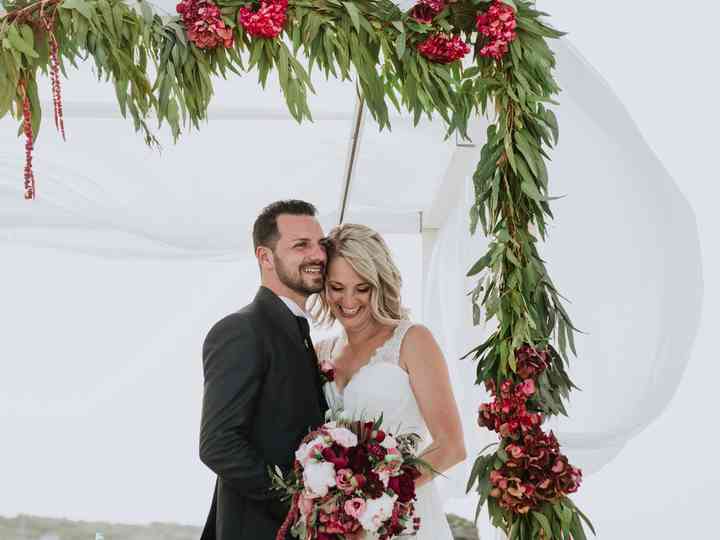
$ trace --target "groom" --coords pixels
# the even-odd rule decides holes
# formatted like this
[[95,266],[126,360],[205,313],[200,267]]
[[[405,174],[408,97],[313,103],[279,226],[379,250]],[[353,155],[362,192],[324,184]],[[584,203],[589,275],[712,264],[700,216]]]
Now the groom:
[[326,256],[322,243],[323,233],[312,205],[301,200],[276,201],[264,209],[254,223],[253,238],[262,284],[253,302],[216,323],[207,336],[203,346],[204,391],[200,435],[200,460],[218,475],[212,505],[201,540],[274,540],[289,508],[271,488],[267,467],[278,465],[286,472],[290,469],[300,441],[309,431],[322,423],[327,406],[321,390],[320,379],[304,307],[308,296],[323,288]]

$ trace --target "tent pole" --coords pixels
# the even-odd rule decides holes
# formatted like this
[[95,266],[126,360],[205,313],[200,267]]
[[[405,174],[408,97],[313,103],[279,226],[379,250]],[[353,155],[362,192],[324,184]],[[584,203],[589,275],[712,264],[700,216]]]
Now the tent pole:
[[342,188],[338,216],[338,224],[342,224],[344,220],[350,194],[351,184],[352,177],[354,173],[360,139],[364,122],[365,110],[365,100],[356,86],[356,96],[354,117],[345,169],[343,190]]

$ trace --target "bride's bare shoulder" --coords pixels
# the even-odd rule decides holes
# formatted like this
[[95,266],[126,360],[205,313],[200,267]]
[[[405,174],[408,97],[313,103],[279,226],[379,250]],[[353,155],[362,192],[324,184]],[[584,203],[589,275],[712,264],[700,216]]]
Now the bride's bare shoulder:
[[403,340],[400,351],[400,356],[401,364],[406,366],[414,360],[424,359],[430,356],[435,357],[439,355],[442,358],[439,346],[432,333],[427,327],[421,324],[414,324],[408,328]]

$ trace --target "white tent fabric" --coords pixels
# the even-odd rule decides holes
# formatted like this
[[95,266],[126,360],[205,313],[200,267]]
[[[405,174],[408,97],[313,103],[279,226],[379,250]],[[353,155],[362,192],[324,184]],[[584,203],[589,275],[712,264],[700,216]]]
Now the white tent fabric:
[[[196,438],[200,395],[199,348],[204,332],[215,319],[245,303],[258,281],[248,242],[251,223],[260,207],[277,198],[300,197],[317,203],[327,228],[337,213],[354,96],[352,84],[317,81],[318,95],[310,102],[317,121],[299,127],[289,118],[276,84],[262,91],[252,76],[219,84],[208,125],[172,146],[167,131],[160,132],[166,144],[162,154],[149,150],[116,111],[112,89],[84,71],[64,84],[69,143],[61,143],[46,120],[35,155],[38,201],[22,200],[23,146],[10,119],[0,120],[0,251],[3,263],[0,357],[13,359],[13,378],[0,377],[0,415],[8,441],[1,464],[0,510],[134,521],[169,520],[200,524],[207,508],[212,479],[197,461]],[[574,393],[569,418],[553,424],[571,460],[591,473],[604,465],[667,405],[685,366],[697,324],[702,292],[701,267],[693,213],[600,76],[563,40],[556,44],[559,64],[561,141],[550,168],[554,191],[569,197],[554,203],[556,218],[543,251],[577,325],[590,333],[578,339],[578,354],[570,372],[583,391]],[[439,228],[419,315],[436,333],[448,358],[472,453],[493,435],[475,428],[475,411],[483,396],[473,383],[473,365],[455,360],[493,327],[470,329],[463,276],[472,258],[483,252],[485,239],[467,236],[468,189],[462,187],[473,169],[451,166],[461,149],[442,139],[444,127],[432,121],[413,128],[405,116],[396,117],[391,132],[379,133],[369,118],[363,135],[347,220],[364,222],[386,233],[413,233],[405,280],[418,286],[421,224]],[[467,471],[460,466],[451,475],[447,493],[456,493]],[[461,194],[448,202],[447,193]]]

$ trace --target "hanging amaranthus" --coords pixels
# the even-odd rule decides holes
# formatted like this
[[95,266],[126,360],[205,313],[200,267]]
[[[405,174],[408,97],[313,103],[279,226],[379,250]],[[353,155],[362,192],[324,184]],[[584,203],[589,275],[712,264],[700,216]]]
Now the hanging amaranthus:
[[48,41],[50,53],[50,74],[52,89],[54,112],[54,120],[56,128],[65,142],[66,139],[64,124],[62,102],[59,57],[59,49],[57,41],[53,31],[56,13],[55,11],[51,17],[47,17],[41,7],[41,20],[48,36]]
[[35,180],[32,165],[32,154],[34,146],[34,138],[33,134],[30,101],[28,94],[25,79],[20,79],[19,88],[23,101],[23,129],[26,139],[25,149],[26,151],[26,159],[24,173],[24,193],[25,199],[35,199],[36,190],[35,189]]

